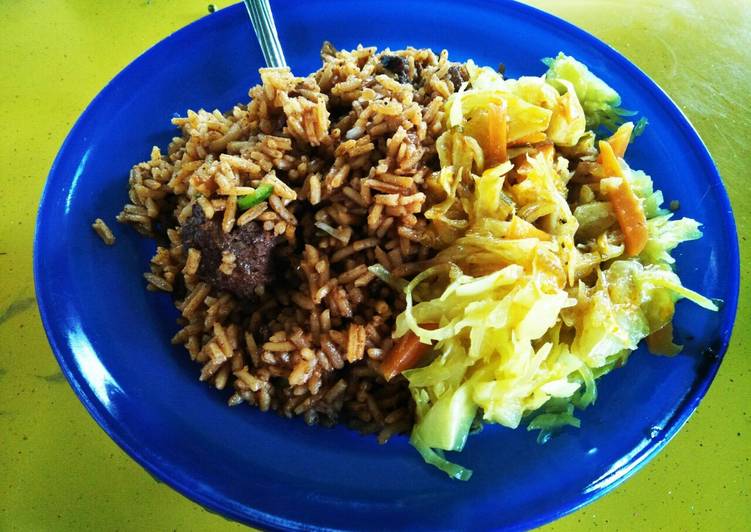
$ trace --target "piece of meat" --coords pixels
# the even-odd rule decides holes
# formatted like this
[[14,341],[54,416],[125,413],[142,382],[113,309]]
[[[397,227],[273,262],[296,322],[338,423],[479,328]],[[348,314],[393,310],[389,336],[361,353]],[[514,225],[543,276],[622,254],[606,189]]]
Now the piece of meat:
[[397,80],[401,83],[407,83],[410,81],[409,72],[409,63],[406,58],[394,55],[381,55],[381,64],[384,69],[394,74]]
[[467,70],[465,66],[460,64],[456,64],[449,67],[448,72],[449,79],[454,87],[454,91],[458,91],[460,87],[463,82],[469,80],[469,75]]
[[[181,237],[186,250],[190,247],[198,249],[201,253],[200,265],[197,273],[199,278],[222,290],[229,291],[242,298],[248,298],[254,295],[257,287],[268,285],[273,279],[273,252],[280,240],[270,232],[264,231],[259,223],[253,221],[240,227],[236,227],[229,233],[223,233],[220,219],[207,220],[200,206],[194,204],[192,216],[181,226]],[[220,271],[219,267],[222,263],[223,252],[232,253],[235,257],[235,267],[229,275]]]

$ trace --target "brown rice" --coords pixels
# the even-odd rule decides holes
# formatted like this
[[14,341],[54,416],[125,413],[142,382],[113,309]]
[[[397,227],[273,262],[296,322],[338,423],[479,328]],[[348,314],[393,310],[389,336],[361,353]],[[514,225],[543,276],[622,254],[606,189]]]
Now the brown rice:
[[115,243],[116,239],[110,228],[107,225],[101,218],[96,218],[92,226],[92,227],[106,245],[112,245]]

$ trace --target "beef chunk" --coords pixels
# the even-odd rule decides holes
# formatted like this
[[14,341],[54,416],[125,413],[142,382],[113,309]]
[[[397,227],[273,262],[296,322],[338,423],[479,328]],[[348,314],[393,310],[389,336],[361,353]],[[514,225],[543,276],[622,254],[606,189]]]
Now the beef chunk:
[[405,58],[394,55],[381,55],[381,64],[384,69],[394,74],[397,80],[401,83],[407,83],[410,81],[409,72],[409,63]]
[[[240,297],[247,298],[254,294],[256,287],[268,285],[273,279],[273,252],[280,239],[270,232],[264,231],[259,223],[251,222],[240,227],[236,227],[229,233],[223,233],[220,219],[207,220],[200,206],[194,205],[192,216],[182,225],[181,234],[184,246],[195,248],[201,251],[201,262],[197,273],[199,278],[222,290],[231,292]],[[222,261],[223,252],[233,253],[235,257],[235,268],[229,276],[218,269]]]
[[460,87],[463,82],[469,80],[469,75],[467,70],[465,66],[460,64],[456,64],[449,67],[448,72],[449,79],[453,85],[455,91],[458,91]]

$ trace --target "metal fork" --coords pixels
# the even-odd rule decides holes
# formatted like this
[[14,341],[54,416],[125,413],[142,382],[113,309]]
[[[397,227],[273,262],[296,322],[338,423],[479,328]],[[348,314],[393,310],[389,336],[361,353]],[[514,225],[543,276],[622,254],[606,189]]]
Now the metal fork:
[[243,0],[245,4],[266,63],[268,67],[283,67],[287,66],[279,39],[275,24],[268,0]]

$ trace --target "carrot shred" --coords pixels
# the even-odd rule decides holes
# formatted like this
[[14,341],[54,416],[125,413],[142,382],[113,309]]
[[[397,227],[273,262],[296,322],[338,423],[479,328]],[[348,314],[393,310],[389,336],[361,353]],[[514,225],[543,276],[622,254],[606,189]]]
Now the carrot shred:
[[[606,141],[610,146],[615,157],[623,158],[629,144],[634,127],[633,122],[626,122],[620,126],[612,136]],[[597,162],[603,165],[604,161],[604,155],[601,147]]]
[[525,180],[527,175],[532,168],[532,164],[529,161],[529,157],[534,157],[541,154],[549,164],[553,165],[555,156],[555,148],[552,142],[547,141],[539,143],[535,146],[531,146],[524,152],[514,156],[511,160],[513,167],[511,171],[507,174],[507,181],[511,184],[516,184]]
[[634,124],[631,122],[626,122],[619,127],[616,131],[607,141],[611,146],[616,156],[623,158],[630,141],[632,133],[634,129]]
[[618,187],[608,192],[608,198],[612,205],[615,215],[624,237],[626,256],[637,256],[644,248],[648,239],[648,231],[644,211],[640,200],[633,191],[620,166],[611,145],[605,141],[600,141],[599,146],[603,169],[606,176],[621,177],[621,182]]
[[505,105],[490,103],[485,107],[474,112],[465,128],[465,133],[475,138],[482,149],[485,161],[484,168],[490,168],[504,162],[508,159],[506,146],[507,140],[507,125]]
[[507,128],[506,111],[505,106],[493,104],[488,105],[487,141],[489,153],[486,154],[487,166],[490,167],[503,163],[507,160],[507,152],[506,148],[507,140]]
[[604,175],[608,177],[624,177],[623,171],[612,147],[608,141],[600,141],[599,144],[600,153],[598,157],[598,161],[602,167]]
[[[432,347],[432,345],[421,343],[415,332],[407,331],[397,342],[385,358],[381,365],[381,371],[385,379],[389,381],[397,375],[408,369],[415,367],[422,359]],[[421,324],[422,328],[433,330],[437,328],[437,324],[427,323],[429,324]]]

